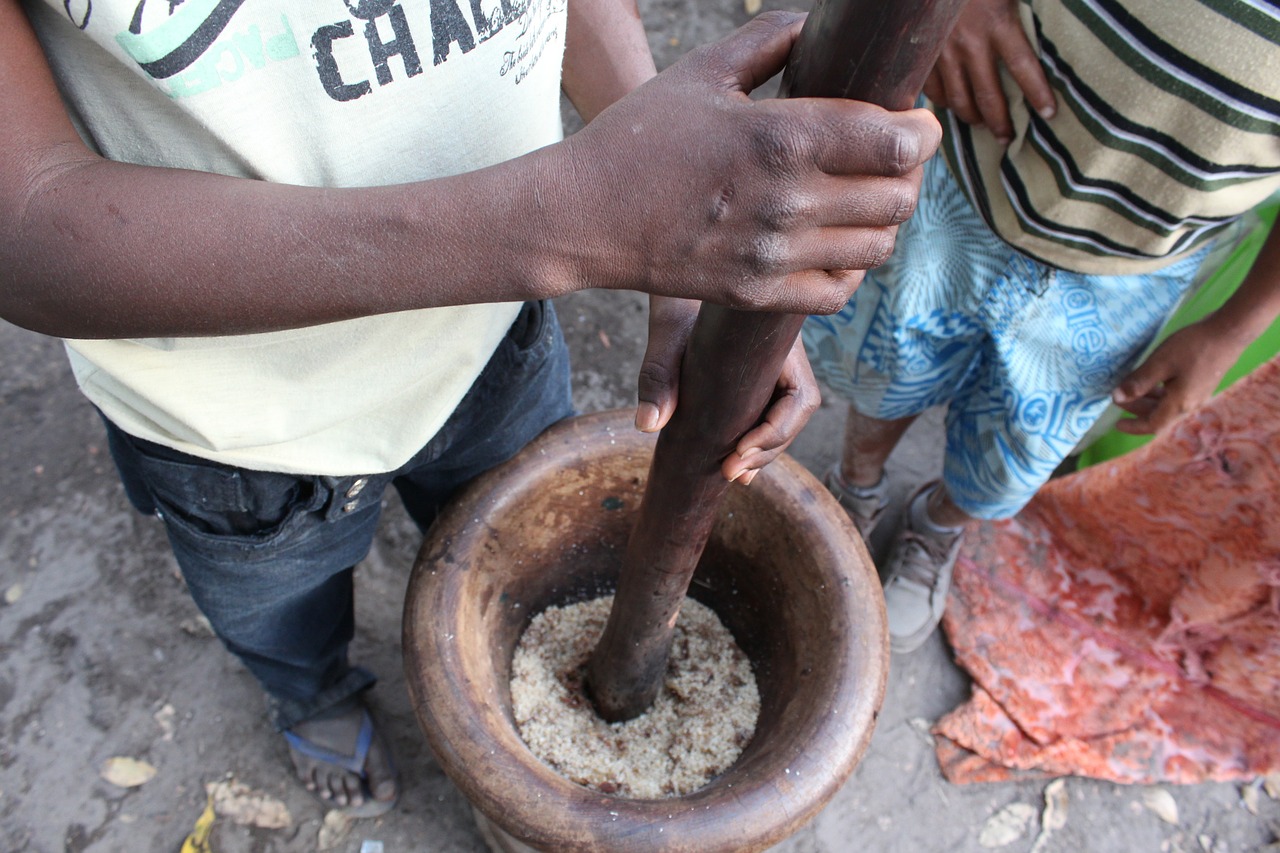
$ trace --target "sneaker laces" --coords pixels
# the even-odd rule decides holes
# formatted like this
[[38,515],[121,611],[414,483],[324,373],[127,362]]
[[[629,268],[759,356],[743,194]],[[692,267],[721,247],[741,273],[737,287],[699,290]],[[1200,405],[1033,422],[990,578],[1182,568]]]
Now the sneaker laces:
[[933,591],[942,577],[944,568],[950,560],[951,553],[957,548],[961,537],[960,533],[945,537],[934,534],[921,533],[907,527],[901,530],[899,540],[902,551],[895,578],[916,585],[925,590]]

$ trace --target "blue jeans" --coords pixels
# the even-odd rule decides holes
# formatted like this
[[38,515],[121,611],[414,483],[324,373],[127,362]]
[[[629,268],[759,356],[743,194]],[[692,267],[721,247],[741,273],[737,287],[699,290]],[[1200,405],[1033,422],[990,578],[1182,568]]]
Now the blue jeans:
[[347,662],[347,649],[354,632],[352,570],[370,549],[386,485],[395,486],[415,523],[425,532],[444,503],[466,482],[511,457],[546,427],[573,414],[570,398],[568,352],[551,304],[527,303],[474,385],[441,430],[406,464],[392,472],[339,477],[294,475],[241,469],[205,460],[132,436],[107,421],[108,442],[132,504],[142,512],[162,517],[179,566],[196,602],[228,649],[241,659],[270,696],[275,725],[283,730],[347,701],[374,683],[374,675]]

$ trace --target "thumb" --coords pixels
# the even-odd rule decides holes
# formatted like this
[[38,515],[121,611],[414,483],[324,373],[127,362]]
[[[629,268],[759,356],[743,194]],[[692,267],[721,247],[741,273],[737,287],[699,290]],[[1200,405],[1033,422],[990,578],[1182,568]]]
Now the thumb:
[[806,15],[790,12],[772,11],[761,14],[720,41],[704,49],[709,55],[717,58],[727,67],[728,79],[719,81],[748,93],[767,81],[782,70],[799,35]]
[[666,425],[675,409],[678,397],[679,377],[688,338],[696,319],[699,303],[691,300],[653,297],[650,301],[650,314],[648,328],[648,339],[637,382],[638,401],[635,425],[641,432],[656,432]]
[[640,369],[638,380],[638,400],[635,422],[636,428],[643,432],[655,432],[663,428],[674,412],[678,393],[678,383],[680,356],[676,355],[673,362],[668,356],[654,356],[652,340]]
[[1130,373],[1115,389],[1112,394],[1113,401],[1119,406],[1150,394],[1165,378],[1157,363],[1149,360]]

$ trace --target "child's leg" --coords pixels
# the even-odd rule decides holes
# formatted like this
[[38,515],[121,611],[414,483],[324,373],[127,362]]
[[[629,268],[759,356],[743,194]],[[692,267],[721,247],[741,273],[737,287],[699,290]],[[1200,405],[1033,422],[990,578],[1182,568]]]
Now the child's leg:
[[[160,516],[192,596],[226,647],[240,658],[270,697],[276,727],[296,731],[325,751],[350,756],[366,718],[359,696],[376,681],[371,673],[349,664],[346,651],[354,632],[352,568],[367,552],[379,514],[386,477],[315,477],[253,471],[221,465],[131,437],[108,422],[110,446],[136,507]],[[396,794],[394,771],[382,740],[375,731],[363,766],[353,769],[294,752],[298,777],[337,806],[348,806],[377,798],[387,808]]]
[[839,466],[840,474],[845,483],[856,488],[868,488],[876,486],[882,479],[887,459],[917,415],[888,420],[872,418],[859,413],[855,407],[850,404],[846,418],[844,438]]
[[883,479],[884,463],[916,415],[931,407],[946,404],[962,385],[977,359],[985,332],[978,312],[988,286],[1007,261],[1008,249],[989,232],[949,175],[944,161],[939,157],[927,164],[917,214],[899,229],[894,254],[884,266],[871,270],[845,307],[835,315],[812,317],[804,324],[804,342],[816,376],[828,389],[851,403],[839,465],[827,476],[828,485],[867,537],[888,496]]

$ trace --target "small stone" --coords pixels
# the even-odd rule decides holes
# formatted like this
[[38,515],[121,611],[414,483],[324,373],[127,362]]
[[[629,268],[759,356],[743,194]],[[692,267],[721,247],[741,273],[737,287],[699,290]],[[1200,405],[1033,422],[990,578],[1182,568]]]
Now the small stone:
[[171,704],[166,703],[163,707],[158,710],[152,717],[160,727],[162,731],[162,740],[167,741],[171,741],[174,739],[176,710]]
[[1155,814],[1162,820],[1172,825],[1179,825],[1179,817],[1177,804],[1173,797],[1165,788],[1153,788],[1144,794],[1143,803],[1146,808]]

